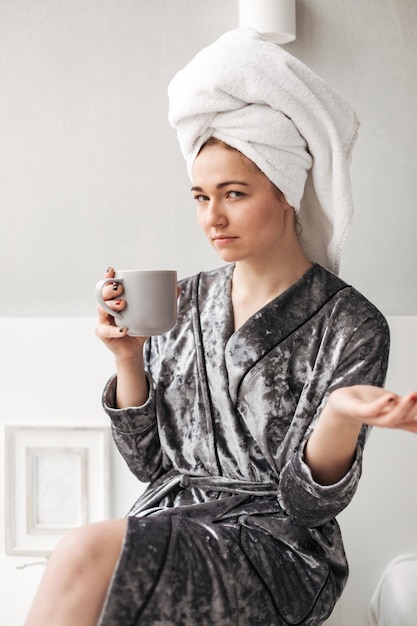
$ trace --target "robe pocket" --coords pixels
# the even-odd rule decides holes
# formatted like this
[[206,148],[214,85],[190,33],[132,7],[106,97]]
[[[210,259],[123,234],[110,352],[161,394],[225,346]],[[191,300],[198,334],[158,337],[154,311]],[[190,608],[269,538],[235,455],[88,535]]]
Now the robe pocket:
[[239,520],[241,525],[241,544],[248,558],[269,590],[275,602],[277,610],[288,625],[301,624],[311,612],[330,575],[330,569],[322,550],[306,529],[295,527],[288,518],[272,518],[264,519],[245,516]]

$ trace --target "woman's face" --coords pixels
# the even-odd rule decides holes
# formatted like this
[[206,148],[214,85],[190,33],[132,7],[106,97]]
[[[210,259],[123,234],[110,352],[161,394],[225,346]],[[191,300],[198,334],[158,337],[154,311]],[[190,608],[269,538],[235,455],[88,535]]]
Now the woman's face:
[[266,262],[276,258],[277,253],[281,254],[287,238],[286,234],[290,220],[285,217],[292,210],[274,186],[260,170],[248,159],[240,153],[218,144],[205,146],[194,162],[192,170],[192,193],[197,202],[199,223],[210,242],[223,260],[227,262],[247,261]]

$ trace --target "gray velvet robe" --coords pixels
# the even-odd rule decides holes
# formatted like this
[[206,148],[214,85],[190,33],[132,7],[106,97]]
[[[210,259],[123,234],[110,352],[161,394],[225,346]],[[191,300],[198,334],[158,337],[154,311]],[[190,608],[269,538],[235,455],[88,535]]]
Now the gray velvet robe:
[[104,393],[104,405],[112,420],[114,440],[135,476],[151,484],[129,512],[127,535],[100,620],[100,626],[179,625],[187,626],[321,624],[331,612],[346,583],[348,568],[336,516],[350,502],[359,481],[366,428],[362,429],[352,470],[338,483],[328,487],[315,483],[303,459],[304,445],[330,392],[338,387],[356,384],[383,385],[387,366],[389,335],[385,319],[371,303],[346,283],[316,264],[294,285],[263,308],[234,333],[230,292],[233,266],[228,266],[181,281],[178,323],[170,333],[147,341],[145,353],[150,387],[149,399],[141,408],[114,409],[115,378],[110,381]]

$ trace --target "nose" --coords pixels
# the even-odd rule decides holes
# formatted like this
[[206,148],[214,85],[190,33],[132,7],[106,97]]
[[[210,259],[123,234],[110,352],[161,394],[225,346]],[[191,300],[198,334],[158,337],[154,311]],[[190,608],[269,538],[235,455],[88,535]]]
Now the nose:
[[224,226],[227,221],[226,217],[222,203],[218,200],[212,198],[209,203],[206,210],[205,220],[208,227]]

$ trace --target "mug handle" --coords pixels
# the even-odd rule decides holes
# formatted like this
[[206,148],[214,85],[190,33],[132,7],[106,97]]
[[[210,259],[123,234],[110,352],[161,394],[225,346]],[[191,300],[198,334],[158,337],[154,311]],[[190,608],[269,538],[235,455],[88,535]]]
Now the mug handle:
[[118,319],[122,319],[122,313],[112,310],[107,304],[102,295],[102,290],[106,285],[111,283],[115,283],[123,285],[123,279],[119,278],[109,278],[101,280],[97,284],[95,290],[96,298],[98,302],[106,312],[110,313],[113,317]]

